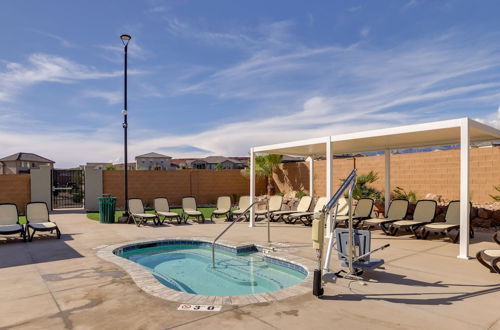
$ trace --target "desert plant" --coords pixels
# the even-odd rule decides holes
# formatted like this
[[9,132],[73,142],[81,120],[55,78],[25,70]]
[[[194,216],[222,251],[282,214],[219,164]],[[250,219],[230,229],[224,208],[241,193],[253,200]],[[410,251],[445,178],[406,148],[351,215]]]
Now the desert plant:
[[[274,154],[268,154],[270,155],[258,156],[255,157],[255,169],[256,175],[266,178],[267,195],[271,195],[273,190],[272,179],[273,173],[278,167],[282,160],[283,156]],[[246,176],[250,175],[249,174],[250,162],[247,169],[242,170],[242,173]]]
[[[493,200],[498,201],[500,201],[500,195],[491,195],[490,193],[490,196]],[[500,185],[496,185],[498,186],[494,186],[494,189],[498,192],[500,193]]]
[[215,169],[216,170],[223,170],[223,167],[221,163],[217,163],[219,164],[216,164]]
[[415,202],[417,201],[417,197],[415,192],[410,190],[411,191],[406,192],[402,187],[396,187],[393,191],[393,197],[396,199],[403,199],[407,200],[411,202]]
[[304,191],[300,190],[301,191],[297,191],[295,195],[295,196],[297,199],[301,199],[303,197],[307,195]]
[[[373,198],[377,200],[381,200],[382,196],[381,192],[374,188],[367,186],[367,184],[373,183],[379,179],[378,175],[375,171],[371,171],[367,174],[359,175],[356,180],[356,184],[353,190],[353,198],[358,200],[362,198],[367,197]],[[341,181],[345,181],[342,178]]]

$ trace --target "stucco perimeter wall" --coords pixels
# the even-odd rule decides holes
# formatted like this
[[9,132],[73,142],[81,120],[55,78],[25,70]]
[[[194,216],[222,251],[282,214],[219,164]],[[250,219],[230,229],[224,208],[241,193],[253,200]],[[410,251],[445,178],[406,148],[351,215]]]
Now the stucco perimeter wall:
[[30,200],[31,195],[30,180],[30,174],[20,174],[18,175],[0,175],[0,203],[13,203],[17,205],[18,211],[20,214],[24,214],[25,210],[25,206]]
[[102,174],[103,171],[101,169],[97,169],[87,166],[85,168],[85,181],[84,185],[85,189],[85,211],[98,211],[98,200],[102,195],[103,191]]
[[51,201],[52,197],[51,166],[44,165],[37,169],[31,169],[30,173],[31,179],[31,201],[36,202],[45,202],[50,210],[52,209]]
[[[235,195],[240,196],[249,194],[249,179],[241,174],[240,170],[180,170],[176,171],[128,171],[129,189],[129,198],[141,198],[146,206],[152,206],[154,197],[166,197],[171,205],[180,205],[182,197],[188,196],[192,196],[196,197],[198,204],[211,204],[215,203],[218,196],[228,195],[232,197]],[[124,188],[124,171],[103,171],[103,193],[117,197],[117,208],[123,208]],[[257,193],[262,194],[265,190],[265,184],[263,180],[257,180]]]
[[[391,155],[391,190],[398,186],[403,188],[407,191],[412,190],[416,192],[418,198],[423,198],[428,193],[438,194],[450,200],[459,198],[459,150],[441,151]],[[471,197],[472,201],[480,203],[493,201],[488,194],[498,194],[492,186],[500,184],[500,147],[471,149],[470,160]],[[279,190],[285,193],[294,190],[300,190],[309,191],[309,162],[284,164],[274,177]],[[359,174],[365,174],[372,170],[378,173],[380,179],[372,185],[377,189],[383,192],[384,180],[384,155],[379,156],[361,157],[356,159],[356,166]],[[334,189],[338,188],[341,179],[346,177],[353,167],[353,159],[333,159],[333,181]],[[315,161],[315,170],[314,183],[316,196],[323,196],[325,192],[325,160]]]

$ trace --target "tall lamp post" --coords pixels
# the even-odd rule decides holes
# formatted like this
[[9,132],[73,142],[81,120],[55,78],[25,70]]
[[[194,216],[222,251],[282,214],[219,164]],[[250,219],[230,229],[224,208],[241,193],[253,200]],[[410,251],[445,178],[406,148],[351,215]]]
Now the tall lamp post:
[[123,216],[128,218],[129,214],[128,193],[128,166],[127,137],[127,130],[128,124],[127,117],[128,113],[127,106],[127,58],[128,44],[131,39],[131,35],[123,34],[120,38],[124,46],[124,107],[123,111],[124,119],[123,123],[124,133],[124,171],[125,196],[124,194],[125,202],[125,208]]

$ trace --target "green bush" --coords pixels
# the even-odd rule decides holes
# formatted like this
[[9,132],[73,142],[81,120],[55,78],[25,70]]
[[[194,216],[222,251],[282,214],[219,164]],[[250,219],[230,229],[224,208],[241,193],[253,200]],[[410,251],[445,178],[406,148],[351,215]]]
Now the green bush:
[[[367,174],[359,175],[357,178],[356,184],[353,190],[353,198],[358,200],[362,198],[370,197],[376,200],[381,200],[382,196],[381,192],[374,188],[367,186],[368,184],[373,183],[379,179],[378,175],[375,171],[371,171]],[[345,193],[346,197],[349,194]],[[342,178],[341,181],[345,181]]]
[[[491,195],[490,193],[490,196],[493,200],[498,201],[500,201],[500,195]],[[498,192],[500,193],[500,185],[496,185],[498,186],[494,186],[494,189]]]
[[297,191],[295,195],[295,196],[297,199],[301,199],[303,197],[308,195],[303,191],[301,190],[299,191]]
[[417,201],[417,197],[415,192],[414,191],[410,191],[406,192],[403,188],[399,187],[396,187],[393,191],[393,195],[394,199],[403,199],[407,200],[411,202],[415,202]]

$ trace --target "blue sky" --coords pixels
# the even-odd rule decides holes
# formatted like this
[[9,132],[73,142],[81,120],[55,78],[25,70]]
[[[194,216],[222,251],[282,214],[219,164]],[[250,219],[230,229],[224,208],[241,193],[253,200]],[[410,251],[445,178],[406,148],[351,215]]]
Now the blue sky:
[[129,158],[152,150],[176,157],[193,157],[211,155],[246,155],[251,146],[371,129],[469,116],[500,128],[500,2],[483,0],[480,7],[473,1],[183,1],[1,1],[0,7],[0,157],[21,151],[36,153],[54,160],[58,168],[99,161],[122,161],[123,50],[119,34],[132,34],[129,51]]

